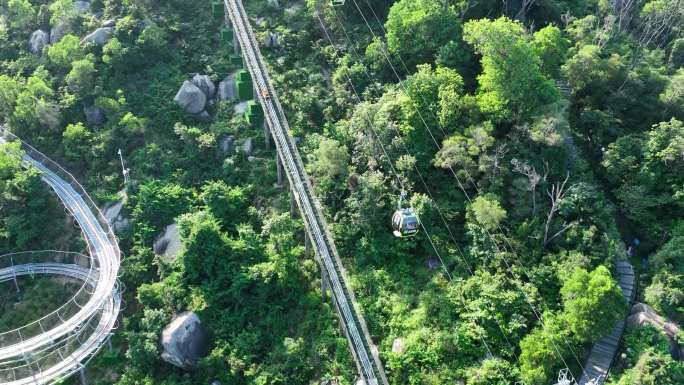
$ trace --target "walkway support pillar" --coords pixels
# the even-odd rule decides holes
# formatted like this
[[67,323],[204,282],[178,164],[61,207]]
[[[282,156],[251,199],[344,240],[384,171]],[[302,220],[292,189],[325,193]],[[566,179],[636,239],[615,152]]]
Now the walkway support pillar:
[[277,177],[277,186],[279,187],[283,187],[284,185],[284,171],[282,162],[279,154],[277,153],[276,152],[276,157]]
[[88,385],[87,379],[85,373],[85,371],[83,367],[80,368],[79,373],[80,381],[81,385]]
[[291,188],[290,191],[290,210],[291,218],[296,220],[299,216],[297,205],[295,197],[294,192]]
[[270,130],[267,123],[266,122],[264,118],[264,120],[262,123],[264,133],[265,141],[265,146],[266,150],[270,150],[271,135]]
[[321,281],[322,297],[322,301],[326,303],[327,297],[328,284],[327,280],[323,266],[321,264]]
[[311,249],[312,247],[311,240],[307,232],[305,230],[305,255],[307,256],[311,256]]

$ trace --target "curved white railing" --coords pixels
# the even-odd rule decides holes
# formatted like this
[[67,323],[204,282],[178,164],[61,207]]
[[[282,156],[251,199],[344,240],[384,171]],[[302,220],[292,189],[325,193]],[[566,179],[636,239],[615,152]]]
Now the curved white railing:
[[[72,175],[56,163],[0,126],[0,143],[19,142],[24,153],[23,162],[26,167],[33,167],[40,171],[42,179],[51,187],[67,210],[80,227],[86,241],[90,257],[82,256],[74,259],[75,253],[39,252],[52,254],[56,261],[45,260],[45,254],[31,253],[16,253],[0,257],[0,281],[14,280],[23,275],[41,274],[56,275],[82,280],[84,284],[68,302],[41,318],[16,329],[0,332],[0,383],[7,383],[15,385],[52,383],[82,368],[85,362],[97,352],[109,336],[116,323],[121,302],[118,284],[120,253],[117,240],[108,222],[85,190]],[[39,263],[35,260],[44,257]]]

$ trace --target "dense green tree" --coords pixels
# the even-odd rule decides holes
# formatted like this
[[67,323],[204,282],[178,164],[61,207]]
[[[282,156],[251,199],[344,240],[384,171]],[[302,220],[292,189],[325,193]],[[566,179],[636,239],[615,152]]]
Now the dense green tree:
[[501,222],[507,215],[506,210],[502,208],[498,200],[493,195],[477,196],[467,210],[469,219],[486,230],[491,231],[497,229]]
[[672,385],[684,382],[684,366],[679,362],[675,361],[666,353],[655,352],[652,350],[647,350],[639,359],[634,367],[628,370],[620,379],[616,385]]
[[511,117],[517,120],[525,120],[546,106],[557,101],[559,97],[558,92],[551,81],[542,74],[542,61],[532,45],[522,24],[503,18],[495,20],[468,21],[464,26],[464,40],[475,47],[476,52],[482,56],[483,73],[478,76],[479,88],[478,101],[482,110],[501,117]]
[[11,28],[23,30],[33,23],[35,12],[34,8],[29,0],[8,0],[6,6],[8,9],[8,16]]
[[60,233],[62,212],[59,205],[51,194],[46,184],[41,180],[39,171],[34,168],[24,168],[22,161],[23,152],[17,143],[0,145],[0,206],[3,214],[0,218],[0,248],[3,252],[48,249],[56,248],[53,237]]
[[460,39],[461,29],[460,19],[454,8],[443,2],[436,0],[398,0],[390,9],[386,24],[387,36],[387,47],[391,53],[395,54],[402,58],[410,68],[418,64],[430,63],[434,61],[434,57],[439,48],[451,42],[457,43]]
[[87,159],[89,158],[88,154],[92,153],[92,147],[94,143],[94,135],[82,123],[68,124],[62,135],[62,143],[64,147],[64,153],[67,159],[76,162],[80,160]]
[[524,337],[520,343],[521,352],[519,357],[521,377],[526,384],[531,385],[541,385],[550,383],[556,376],[559,369],[563,367],[563,359],[572,347],[572,343],[568,341],[570,336],[569,330],[565,327],[565,323],[559,318],[551,314],[544,314],[543,318],[544,322],[543,326],[538,327],[529,334]]
[[92,92],[96,78],[96,70],[92,58],[85,58],[87,59],[78,60],[72,63],[71,71],[68,73],[65,79],[68,86],[72,91],[77,93],[81,96],[89,95]]
[[50,60],[54,65],[63,70],[68,70],[72,64],[84,58],[84,54],[79,37],[69,34],[65,36],[58,42],[48,48],[47,55]]
[[607,174],[614,186],[614,191],[620,201],[623,212],[630,219],[641,224],[640,232],[646,236],[655,239],[668,230],[675,218],[680,219],[682,211],[681,197],[684,192],[684,180],[682,174],[677,171],[684,167],[684,123],[673,119],[668,122],[660,122],[644,135],[632,135],[622,137],[609,146],[603,161]]
[[5,75],[0,75],[0,115],[4,121],[7,117],[11,116],[14,111],[16,100],[21,89],[21,84],[15,79]]
[[49,74],[43,68],[39,68],[33,75],[29,77],[17,96],[14,112],[10,119],[10,126],[21,136],[28,136],[39,133],[43,128],[56,129],[61,121],[61,117],[59,107],[54,101],[55,93],[48,83],[49,79]]
[[248,195],[249,189],[244,187],[236,187],[228,186],[224,181],[209,181],[202,188],[199,197],[211,214],[222,223],[224,227],[234,229],[238,224],[245,223],[248,219],[245,208],[248,202]]
[[479,367],[473,367],[467,372],[466,381],[467,385],[509,385],[518,379],[517,371],[511,364],[504,360],[500,359],[492,358],[483,361]]
[[536,53],[541,59],[541,68],[543,73],[549,78],[560,78],[560,67],[564,60],[569,44],[562,31],[557,26],[549,25],[537,31],[533,34],[531,43]]
[[679,68],[684,67],[684,38],[679,38],[674,41],[670,52],[668,64],[669,64],[671,68]]
[[606,334],[614,327],[616,323],[625,313],[627,305],[619,286],[613,279],[608,269],[602,265],[590,272],[579,268],[566,280],[560,292],[563,298],[564,313],[564,320],[570,329],[580,341],[594,341]]

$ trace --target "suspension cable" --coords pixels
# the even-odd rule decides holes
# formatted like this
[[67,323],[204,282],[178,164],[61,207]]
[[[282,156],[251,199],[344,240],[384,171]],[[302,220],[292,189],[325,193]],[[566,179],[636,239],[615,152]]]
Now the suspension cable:
[[[427,193],[433,202],[441,221],[449,234],[449,237],[453,243],[457,251],[457,255],[466,266],[471,276],[474,276],[474,270],[465,257],[465,253],[461,249],[451,228],[446,221],[445,216],[438,204],[419,168],[414,165],[414,169],[416,172]],[[343,31],[347,42],[356,56],[359,57],[358,53],[354,47],[348,34],[337,14],[335,12],[335,16]],[[510,346],[512,354],[515,356],[515,348],[508,338],[504,329],[497,320],[497,326],[500,330],[507,344]],[[412,155],[403,140],[399,141],[407,155]],[[345,73],[351,86],[359,101],[360,104],[361,101],[348,75]],[[372,77],[364,66],[363,70],[367,77],[372,81]],[[401,138],[401,134],[395,126],[391,125],[397,135]],[[440,260],[445,270],[447,269],[443,261]],[[331,39],[330,42],[334,49],[335,47]],[[323,24],[322,28],[326,28]],[[322,21],[319,16],[319,21]]]
[[[509,260],[501,251],[498,244],[488,229],[483,229],[504,261],[508,270],[516,279],[521,281],[517,273],[515,273]],[[381,51],[391,68],[398,81],[398,85],[408,94],[408,91],[402,81],[394,65],[391,61],[384,46]],[[416,111],[422,123],[439,151],[442,147],[433,134],[426,122],[419,108]],[[468,202],[472,204],[472,199],[461,182],[458,176],[451,165],[447,165],[449,169],[455,178],[459,187],[463,192]],[[524,293],[527,301],[543,329],[546,328],[546,324],[539,312],[534,306],[525,292]],[[374,38],[378,38],[369,23],[365,15],[359,6],[356,0],[352,0],[358,11]],[[570,350],[574,358],[584,374],[585,369],[579,360],[575,351],[565,338],[560,338]],[[569,366],[552,338],[551,342],[559,358],[567,368]],[[497,224],[498,230],[504,235],[503,239],[510,249],[511,254],[515,255],[513,248],[499,224]],[[375,12],[370,7],[384,32],[386,35],[386,32]],[[407,72],[409,72],[407,67],[400,55],[397,55]],[[471,176],[467,173],[469,181],[474,184]],[[479,188],[475,185],[477,193],[480,194]],[[439,123],[440,130],[444,131]],[[336,14],[335,10],[331,11]],[[421,98],[425,101],[422,95]]]
[[[378,142],[387,161],[390,166],[391,172],[401,186],[404,191],[405,185],[399,176],[387,151],[375,128],[369,112],[366,117],[367,122]],[[432,240],[430,234],[422,221],[418,221],[426,234],[428,240],[436,254],[448,279],[450,284],[453,284],[453,278],[436,246]],[[334,50],[335,58],[338,58],[338,51],[317,9],[315,12],[323,31]],[[414,166],[420,177],[443,222],[446,223],[442,212],[424,180],[419,170]],[[468,269],[472,277],[473,269],[463,255],[463,253],[455,240],[449,228],[449,232],[460,257]],[[362,100],[348,74],[344,74],[359,104],[361,104]],[[504,338],[510,347],[514,355],[515,349],[508,339],[502,327],[497,320],[497,325],[501,331]],[[493,354],[485,339],[481,339],[489,355],[493,357]],[[461,291],[461,297],[464,307],[466,307],[465,299]],[[404,144],[402,143],[408,155],[409,153]]]

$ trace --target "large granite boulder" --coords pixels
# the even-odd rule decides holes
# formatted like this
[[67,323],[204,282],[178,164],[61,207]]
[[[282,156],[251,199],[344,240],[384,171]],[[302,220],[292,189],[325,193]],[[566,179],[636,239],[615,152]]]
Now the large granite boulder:
[[207,102],[207,96],[203,91],[190,81],[184,81],[184,82],[174,99],[177,104],[187,112],[191,114],[198,114],[205,110]]
[[175,317],[171,323],[165,327],[162,333],[161,340],[163,351],[161,357],[163,360],[183,369],[191,369],[196,367],[199,360],[207,354],[209,350],[209,345],[208,336],[201,324],[199,317],[193,312],[185,312]]
[[50,39],[48,33],[42,30],[37,30],[32,33],[29,42],[29,50],[31,53],[38,54],[42,52],[44,48],[48,46]]
[[74,4],[74,9],[76,13],[81,14],[89,12],[91,6],[90,2],[84,1],[74,1],[73,6]]
[[101,210],[103,215],[109,223],[115,233],[121,233],[126,231],[130,226],[130,220],[124,215],[123,208],[125,200],[117,200],[119,201],[108,202]]
[[158,255],[163,256],[168,261],[174,261],[181,248],[181,243],[179,231],[177,224],[173,223],[166,227],[164,233],[159,236],[153,245],[154,252]]
[[82,43],[92,43],[96,45],[101,46],[105,45],[113,36],[114,32],[114,27],[102,27],[96,29],[96,30],[82,39]]
[[232,153],[234,150],[235,138],[236,137],[232,135],[228,135],[220,140],[219,144],[219,148],[222,154],[226,155]]
[[255,146],[254,139],[250,137],[245,140],[242,144],[240,148],[240,150],[243,154],[247,156],[251,156],[255,150]]
[[192,83],[202,91],[208,99],[213,98],[216,88],[212,80],[208,75],[204,75],[196,74],[192,79]]
[[115,19],[109,19],[102,21],[101,26],[102,27],[115,27],[117,22],[117,20]]
[[264,38],[261,45],[267,48],[280,48],[279,37],[280,36],[276,33],[268,32],[266,36]]
[[58,42],[65,36],[66,36],[70,29],[69,23],[63,20],[59,20],[52,28],[50,34],[50,44],[54,44]]
[[628,326],[635,327],[646,325],[650,325],[663,332],[666,334],[670,343],[671,353],[674,359],[684,359],[684,346],[681,346],[678,342],[677,336],[681,330],[678,325],[661,316],[649,305],[642,303],[637,303],[632,308],[629,316],[626,321]]

